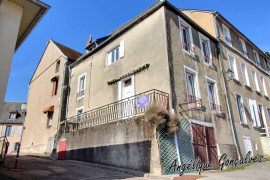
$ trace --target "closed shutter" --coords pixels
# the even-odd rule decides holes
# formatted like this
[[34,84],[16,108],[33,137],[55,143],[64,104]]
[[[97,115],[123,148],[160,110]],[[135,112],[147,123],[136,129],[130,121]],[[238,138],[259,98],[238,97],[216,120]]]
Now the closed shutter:
[[256,126],[255,117],[253,109],[252,105],[253,107],[253,103],[251,99],[248,99],[248,102],[250,114],[251,121],[253,126]]
[[22,127],[24,126],[18,126],[17,133],[17,135],[19,138],[22,134]]
[[124,57],[124,41],[123,39],[120,43],[120,58]]
[[6,126],[3,126],[2,129],[2,136],[5,136],[6,128]]
[[261,125],[259,115],[258,107],[255,100],[253,100],[253,104],[255,112],[256,123],[259,128]]

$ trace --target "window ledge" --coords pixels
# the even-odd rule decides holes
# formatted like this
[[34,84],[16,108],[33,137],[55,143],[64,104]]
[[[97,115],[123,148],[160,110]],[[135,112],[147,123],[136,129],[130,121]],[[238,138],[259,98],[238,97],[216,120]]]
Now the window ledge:
[[237,79],[233,78],[233,80],[236,84],[241,85],[241,82]]
[[252,125],[253,129],[254,128],[260,129],[262,127]]
[[240,121],[240,124],[243,125],[248,126],[248,124]]
[[245,85],[245,86],[248,90],[252,90],[252,89],[249,85]]
[[261,96],[261,92],[257,90],[255,90],[256,93]]

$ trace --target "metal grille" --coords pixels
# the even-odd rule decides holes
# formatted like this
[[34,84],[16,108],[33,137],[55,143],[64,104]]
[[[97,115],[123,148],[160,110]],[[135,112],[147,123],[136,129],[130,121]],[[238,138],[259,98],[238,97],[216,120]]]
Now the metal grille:
[[[174,174],[178,172],[169,172],[169,168],[173,163],[176,158],[178,163],[178,153],[176,148],[175,137],[177,138],[177,143],[180,156],[181,164],[188,164],[194,157],[191,135],[191,129],[189,121],[186,119],[181,119],[179,128],[177,132],[176,131],[176,136],[173,134],[166,134],[165,128],[161,127],[157,127],[157,136],[159,140],[159,144],[161,161],[162,169],[163,174]],[[192,171],[185,171],[185,173],[190,172]]]

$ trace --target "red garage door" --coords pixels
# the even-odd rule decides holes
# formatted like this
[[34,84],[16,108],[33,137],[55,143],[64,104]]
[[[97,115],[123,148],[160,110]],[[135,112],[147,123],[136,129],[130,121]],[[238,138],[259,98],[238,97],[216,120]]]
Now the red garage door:
[[65,159],[66,151],[66,140],[62,140],[61,142],[60,140],[59,146],[58,159],[60,160],[64,160]]
[[193,142],[195,157],[199,156],[202,161],[203,162],[207,162],[212,161],[214,164],[214,166],[218,166],[218,161],[217,150],[214,133],[214,128],[212,127],[207,127],[200,125],[192,123],[192,128]]

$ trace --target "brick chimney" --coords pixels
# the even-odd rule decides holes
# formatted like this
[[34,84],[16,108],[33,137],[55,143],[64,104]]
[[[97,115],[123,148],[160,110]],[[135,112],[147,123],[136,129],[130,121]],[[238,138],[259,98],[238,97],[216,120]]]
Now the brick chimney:
[[86,43],[87,47],[92,41],[92,36],[90,35],[89,39]]

